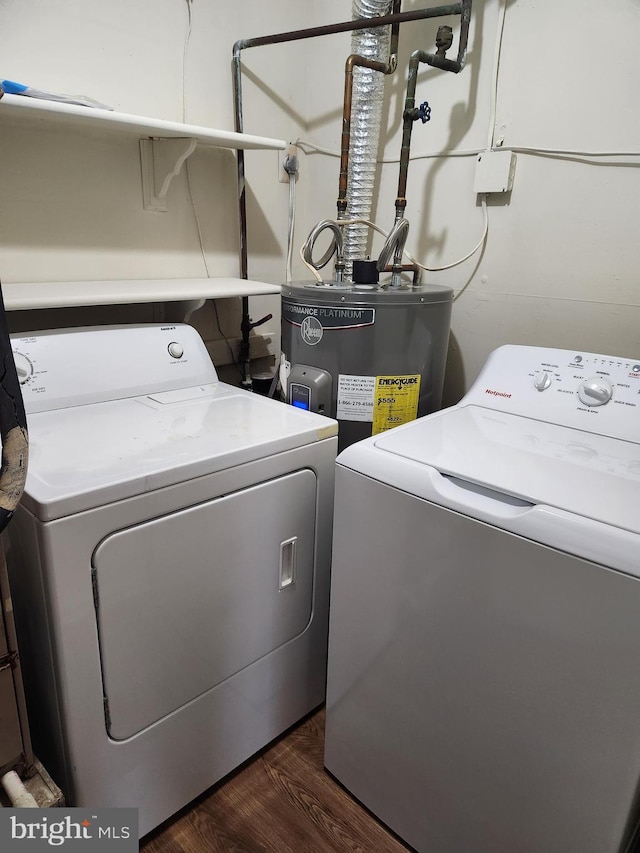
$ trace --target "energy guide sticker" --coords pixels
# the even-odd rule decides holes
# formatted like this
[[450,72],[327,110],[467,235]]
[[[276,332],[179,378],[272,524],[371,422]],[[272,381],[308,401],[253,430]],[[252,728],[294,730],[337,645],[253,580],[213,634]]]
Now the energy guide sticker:
[[375,381],[372,434],[377,434],[415,419],[417,415],[421,377],[419,373],[414,375],[377,376]]

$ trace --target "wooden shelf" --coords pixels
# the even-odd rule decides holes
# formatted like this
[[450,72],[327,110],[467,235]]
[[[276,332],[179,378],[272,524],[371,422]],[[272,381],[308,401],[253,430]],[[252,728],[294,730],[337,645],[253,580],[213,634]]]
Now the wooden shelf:
[[4,283],[2,286],[6,310],[31,310],[35,309],[156,302],[171,302],[204,299],[216,299],[242,296],[280,294],[280,286],[267,283],[236,278],[207,278],[203,279],[171,279],[53,282]]
[[199,145],[235,149],[285,149],[287,143],[283,140],[221,130],[107,110],[91,108],[15,95],[5,94],[0,100],[0,120],[10,120],[15,123],[38,122],[54,125],[114,132],[136,136],[140,138],[186,138],[195,139]]

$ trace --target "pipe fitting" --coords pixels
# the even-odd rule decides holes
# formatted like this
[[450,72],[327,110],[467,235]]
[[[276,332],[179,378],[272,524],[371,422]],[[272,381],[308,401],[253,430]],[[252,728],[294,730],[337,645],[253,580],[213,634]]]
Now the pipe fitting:
[[13,807],[18,808],[39,808],[38,803],[32,795],[26,788],[16,772],[13,769],[1,777],[0,782],[10,801]]
[[380,272],[386,268],[392,253],[393,257],[391,287],[398,287],[401,285],[402,265],[402,259],[405,245],[409,229],[409,221],[406,219],[399,219],[395,223],[384,244],[377,261],[377,267]]
[[451,27],[446,25],[438,27],[436,38],[436,56],[445,57],[446,52],[451,46],[453,42],[453,31]]
[[[335,279],[339,282],[343,282],[345,265],[343,254],[343,236],[341,227],[334,220],[321,220],[310,232],[302,248],[302,253],[305,263],[317,270],[324,268],[335,252],[336,256],[335,267]],[[330,230],[332,234],[332,241],[324,254],[318,261],[314,261],[312,254],[315,243],[319,235],[326,230]]]

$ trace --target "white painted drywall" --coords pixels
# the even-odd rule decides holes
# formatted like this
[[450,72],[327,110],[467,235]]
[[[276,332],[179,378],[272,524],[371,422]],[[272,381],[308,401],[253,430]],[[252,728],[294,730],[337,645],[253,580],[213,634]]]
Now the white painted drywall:
[[[491,349],[503,343],[525,343],[640,357],[640,241],[638,237],[638,207],[640,196],[640,116],[635,108],[638,78],[636,46],[640,37],[640,2],[621,0],[605,4],[589,0],[566,0],[562,4],[539,0],[506,0],[496,106],[495,141],[506,147],[592,152],[635,152],[636,156],[554,156],[518,151],[513,192],[488,197],[489,232],[484,250],[451,270],[426,274],[425,280],[451,286],[456,293],[445,401],[454,403],[474,379]],[[493,74],[500,1],[474,0],[467,66],[458,77],[421,66],[415,100],[431,102],[432,122],[414,124],[408,186],[409,250],[427,266],[442,266],[465,255],[481,237],[484,217],[473,189],[477,157],[448,155],[484,149],[489,144]],[[409,54],[418,48],[432,52],[437,23],[429,21],[403,25],[398,75],[387,82],[387,124],[382,159],[399,157],[401,116]],[[386,229],[392,225],[398,177],[397,164],[381,164],[375,218]],[[334,214],[334,197],[320,168],[315,167],[311,195],[321,203],[315,219]],[[311,140],[338,151],[340,123],[333,118],[309,130]],[[326,16],[329,5],[343,19],[350,3],[323,3]],[[403,9],[421,8],[425,3],[404,0]],[[335,161],[326,156],[327,168],[338,176]],[[311,171],[311,156],[302,162],[304,171]],[[422,160],[422,156],[442,152],[445,156]],[[325,75],[323,87],[338,86]]]

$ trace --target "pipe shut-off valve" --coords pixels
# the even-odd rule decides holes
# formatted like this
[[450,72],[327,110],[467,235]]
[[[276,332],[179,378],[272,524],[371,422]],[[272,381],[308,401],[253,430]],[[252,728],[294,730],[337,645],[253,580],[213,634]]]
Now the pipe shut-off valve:
[[404,117],[412,119],[414,121],[418,121],[418,118],[424,124],[431,120],[431,108],[429,105],[429,101],[423,101],[419,107],[414,107],[411,109],[404,111]]
[[428,102],[424,101],[425,102],[421,103],[418,109],[418,116],[423,124],[427,122],[431,119],[431,108]]
[[428,102],[424,101],[419,107],[405,110],[404,116],[413,120],[414,121],[421,120],[423,124],[431,120],[431,108]]
[[[451,26],[443,25],[438,28],[436,39],[436,50],[435,57],[442,58],[446,58],[446,52],[451,46],[453,42],[453,32]],[[410,118],[414,121],[421,120],[423,124],[431,120],[431,108],[427,100],[416,107],[405,110],[404,114],[406,118]]]

